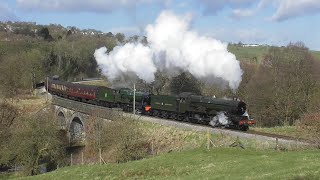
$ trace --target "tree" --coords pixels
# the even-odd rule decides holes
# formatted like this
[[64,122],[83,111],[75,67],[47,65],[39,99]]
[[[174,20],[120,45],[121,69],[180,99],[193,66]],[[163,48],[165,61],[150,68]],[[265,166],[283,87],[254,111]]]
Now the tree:
[[24,84],[21,80],[26,69],[25,69],[23,64],[20,60],[19,55],[12,55],[14,56],[7,57],[1,62],[0,69],[1,74],[0,79],[1,82],[0,87],[0,91],[4,97],[9,98],[14,98],[18,94],[20,90],[24,88]]
[[15,128],[14,134],[11,143],[12,153],[16,164],[23,166],[24,172],[28,175],[34,175],[39,173],[40,164],[45,163],[48,165],[51,164],[62,164],[65,153],[65,143],[58,126],[51,113],[53,113],[50,109],[46,112],[42,112],[36,116],[28,117],[22,117],[18,123]]
[[43,27],[39,32],[38,35],[44,38],[44,40],[51,41],[53,40],[52,36],[50,35],[49,30],[47,27]]
[[316,63],[307,48],[301,43],[291,44],[284,48],[270,48],[268,54],[266,55],[256,73],[246,87],[247,97],[248,103],[258,119],[265,122],[261,124],[270,126],[277,125],[282,125],[286,124],[293,125],[296,120],[300,118],[303,113],[307,111],[308,105],[315,90],[316,84],[315,75],[318,71],[314,68]]
[[117,33],[115,36],[115,38],[119,41],[117,42],[124,43],[125,37],[126,36],[122,33]]
[[33,86],[36,82],[43,80],[44,76],[44,72],[42,66],[42,55],[40,51],[36,49],[32,49],[31,51],[19,53],[10,56],[6,56],[2,62],[0,62],[0,71],[2,72],[0,78],[1,83],[0,86],[0,92],[4,97],[9,98],[16,98],[18,94],[23,93],[28,93],[32,92]]
[[86,138],[88,147],[86,147],[86,156],[94,160],[93,154],[96,158],[99,150],[104,154],[108,154],[110,156],[107,161],[116,162],[123,162],[140,159],[147,155],[148,145],[147,139],[143,136],[140,129],[139,130],[138,122],[131,118],[123,116],[123,114],[111,111],[107,112],[102,112],[96,111],[92,114],[96,116],[100,113],[108,113],[108,118],[112,122],[107,122],[104,120],[93,116],[92,118],[86,126]]
[[111,32],[109,32],[105,35],[108,37],[114,37],[113,33]]
[[18,117],[18,109],[8,103],[4,102],[3,101],[0,105],[0,165],[7,164],[9,163],[12,157],[10,155],[10,141],[12,137],[13,125]]
[[309,140],[311,144],[315,145],[316,147],[320,149],[320,113],[318,112],[314,112],[316,113],[309,113],[304,115],[297,125],[298,132],[302,133],[300,135],[300,136]]
[[169,80],[169,78],[165,76],[163,72],[159,71],[158,70],[155,74],[155,81],[151,83],[151,86],[153,93],[159,95],[159,94],[163,94],[165,90],[165,87]]
[[201,82],[189,73],[185,72],[182,72],[181,74],[177,76],[172,78],[170,84],[170,90],[172,94],[178,94],[184,92],[192,92],[196,94],[201,94]]

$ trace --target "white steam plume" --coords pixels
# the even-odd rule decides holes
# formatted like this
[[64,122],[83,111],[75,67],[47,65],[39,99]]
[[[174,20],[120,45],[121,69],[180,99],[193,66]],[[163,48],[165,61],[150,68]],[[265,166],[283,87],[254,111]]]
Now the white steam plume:
[[94,55],[98,64],[101,69],[103,74],[107,76],[109,79],[113,80],[117,77],[123,73],[128,73],[132,72],[136,74],[140,79],[144,79],[145,81],[150,82],[154,80],[154,73],[156,72],[156,68],[152,60],[152,52],[150,48],[139,44],[128,43],[123,46],[118,46],[113,49],[108,55],[107,52],[107,48],[103,47],[95,51]]
[[107,55],[105,47],[98,49],[94,54],[99,66],[107,77],[112,80],[122,73],[131,72],[135,73],[138,77],[148,82],[154,81],[154,74],[157,69],[163,70],[163,68],[167,69],[171,69],[175,68],[184,70],[189,72],[197,78],[201,79],[203,78],[222,79],[228,83],[230,88],[234,90],[237,89],[241,81],[242,72],[239,62],[234,55],[227,50],[227,44],[213,38],[202,36],[195,32],[190,30],[190,26],[191,16],[177,16],[169,11],[165,11],[160,14],[155,23],[147,26],[145,30],[149,46],[145,46],[140,43],[129,43],[123,46],[118,46]]
[[210,125],[214,127],[222,125],[223,126],[227,125],[229,123],[228,118],[225,114],[224,112],[218,112],[216,116],[214,117],[213,118],[209,123]]

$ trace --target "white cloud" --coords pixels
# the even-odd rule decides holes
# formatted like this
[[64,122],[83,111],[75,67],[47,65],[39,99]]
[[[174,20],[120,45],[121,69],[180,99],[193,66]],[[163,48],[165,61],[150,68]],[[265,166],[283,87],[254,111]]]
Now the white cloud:
[[304,15],[311,14],[320,13],[320,0],[278,0],[278,7],[276,13],[273,15],[271,19],[273,20],[280,21],[286,20],[290,18]]
[[205,14],[214,14],[223,9],[226,7],[237,8],[244,7],[248,7],[246,6],[251,5],[255,3],[259,2],[259,0],[199,0],[199,2],[204,8]]
[[254,15],[255,15],[256,11],[255,10],[247,9],[235,9],[234,11],[233,9],[232,17],[236,19],[244,18],[246,17],[250,17]]
[[273,33],[267,32],[261,29],[253,28],[242,29],[226,28],[211,28],[215,30],[206,31],[202,31],[202,34],[203,33],[226,42],[231,42],[236,43],[241,41],[242,43],[255,44],[260,44],[279,45],[285,45],[289,43],[289,38],[285,35],[284,35],[277,33]]
[[168,3],[169,0],[163,0],[165,1],[157,0],[89,0],[91,1],[85,0],[17,0],[17,4],[19,8],[28,11],[36,10],[41,11],[55,11],[78,12],[99,12],[106,13],[121,8],[133,8],[137,5],[139,5],[158,2],[163,3]]
[[237,19],[251,17],[255,15],[261,11],[268,6],[272,7],[276,9],[276,11],[270,19],[277,21],[281,21],[289,19],[294,17],[307,15],[312,14],[320,13],[320,0],[199,0],[199,2],[204,8],[205,14],[214,14],[223,9],[227,7],[231,8],[232,12],[231,17]]
[[257,5],[255,8],[249,9],[250,8],[242,9],[237,9],[233,10],[231,18],[232,17],[236,19],[240,19],[243,18],[251,17],[258,13],[261,9],[267,6],[271,1],[269,0],[261,0]]
[[0,4],[0,21],[14,21],[18,19],[14,12],[13,11],[7,4],[1,3]]

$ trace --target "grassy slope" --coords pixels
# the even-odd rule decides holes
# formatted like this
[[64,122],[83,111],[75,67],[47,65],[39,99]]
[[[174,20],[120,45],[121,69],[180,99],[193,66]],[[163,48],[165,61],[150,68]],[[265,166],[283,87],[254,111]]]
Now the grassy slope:
[[[231,45],[229,47],[228,45],[228,50],[236,56],[238,60],[250,62],[254,62],[256,57],[257,61],[257,62],[261,62],[261,59],[262,61],[264,55],[268,53],[269,47],[265,46],[253,47],[243,47]],[[320,60],[320,51],[311,51],[311,52],[314,56],[315,57]]]
[[316,58],[320,60],[320,51],[312,51],[312,53]]
[[297,134],[297,128],[294,126],[276,126],[278,127],[266,128],[261,128],[257,127],[251,128],[252,130],[262,132],[275,134],[288,136],[295,137],[300,134]]
[[269,179],[295,179],[299,178],[304,179],[308,178],[313,179],[320,178],[320,172],[319,151],[289,152],[261,151],[217,148],[209,151],[202,149],[191,150],[179,153],[178,152],[162,155],[152,158],[121,164],[78,166],[63,168],[53,172],[33,177],[29,177],[26,179],[104,179]]
[[244,61],[248,61],[252,62],[256,61],[253,59],[256,58],[258,63],[259,62],[260,62],[265,54],[267,54],[268,50],[268,47],[264,46],[254,47],[244,47],[236,46],[230,45],[232,46],[228,46],[228,50],[232,53],[236,55],[237,59]]

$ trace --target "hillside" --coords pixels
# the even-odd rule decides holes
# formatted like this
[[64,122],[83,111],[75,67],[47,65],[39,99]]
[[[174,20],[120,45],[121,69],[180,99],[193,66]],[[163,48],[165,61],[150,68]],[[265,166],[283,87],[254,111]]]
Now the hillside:
[[311,51],[314,56],[318,59],[320,60],[320,51]]
[[77,166],[62,168],[54,172],[32,177],[24,178],[25,179],[105,179],[203,179],[207,178],[212,179],[298,179],[316,179],[320,178],[320,164],[318,160],[318,151],[288,152],[261,151],[234,149],[217,148],[209,151],[204,149],[199,149],[187,151],[179,153],[177,152],[158,156],[153,158],[121,164],[95,165]]
[[254,62],[260,62],[263,58],[264,55],[267,54],[269,47],[267,46],[248,47],[245,47],[233,45],[229,45],[228,48],[228,50],[236,56],[238,60],[250,62],[256,63]]
[[[238,60],[254,63],[258,62],[259,63],[268,52],[270,46],[264,46],[250,47],[246,47],[234,45],[229,45],[228,48],[228,50],[236,56]],[[311,52],[314,56],[315,57],[320,60],[320,51],[311,51]]]

